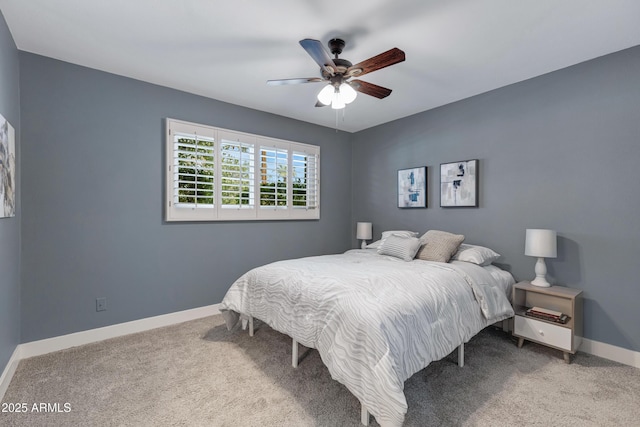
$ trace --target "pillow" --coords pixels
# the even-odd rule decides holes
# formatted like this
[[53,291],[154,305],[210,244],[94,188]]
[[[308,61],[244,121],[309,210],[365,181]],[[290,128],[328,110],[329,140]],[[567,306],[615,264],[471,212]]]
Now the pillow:
[[382,242],[382,240],[378,240],[376,241],[371,243],[366,246],[367,249],[377,249],[380,245]]
[[448,262],[453,255],[464,240],[464,235],[459,235],[437,230],[430,230],[420,237],[421,242],[423,245],[417,254],[417,258],[422,260],[442,262]]
[[384,231],[380,240],[373,242],[365,247],[371,249],[377,249],[382,243],[386,238],[392,235],[411,237],[415,237],[419,234],[416,232],[405,230],[393,230],[389,231]]
[[403,236],[392,234],[383,240],[377,250],[378,253],[382,255],[390,255],[404,260],[405,261],[412,261],[414,258],[416,253],[420,247],[421,243],[420,238]]
[[406,230],[392,230],[390,231],[384,231],[382,234],[382,239],[384,239],[392,235],[400,236],[413,237],[417,237],[418,233],[419,232],[415,232]]
[[468,244],[461,244],[456,253],[450,258],[453,260],[463,261],[473,263],[482,266],[487,266],[498,259],[501,255],[489,248],[481,246]]

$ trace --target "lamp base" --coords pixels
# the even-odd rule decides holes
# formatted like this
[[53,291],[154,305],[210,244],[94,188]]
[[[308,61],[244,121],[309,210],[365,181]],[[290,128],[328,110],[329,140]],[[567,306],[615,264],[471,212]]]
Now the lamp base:
[[366,249],[367,244],[365,239],[363,239],[361,245],[361,249]]
[[541,277],[537,277],[529,283],[533,284],[532,285],[540,287],[550,287],[551,285],[546,279],[545,277],[539,278]]
[[536,275],[535,279],[530,284],[540,287],[550,287],[551,285],[546,279],[547,268],[545,263],[544,258],[540,257],[537,260],[535,267],[535,271]]

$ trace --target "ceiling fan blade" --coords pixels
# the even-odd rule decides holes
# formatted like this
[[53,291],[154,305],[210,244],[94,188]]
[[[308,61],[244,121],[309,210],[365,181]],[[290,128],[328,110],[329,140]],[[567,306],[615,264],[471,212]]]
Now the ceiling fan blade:
[[323,102],[317,101],[315,105],[315,107],[325,107],[328,105],[321,103]]
[[290,79],[268,80],[267,85],[277,86],[280,85],[287,85],[296,84],[309,83],[322,82],[324,79],[317,77],[311,78],[294,78]]
[[379,99],[383,99],[391,94],[392,90],[387,88],[376,85],[365,81],[357,80],[353,80],[348,82],[355,90],[361,93],[369,95],[375,97]]
[[395,64],[405,60],[405,53],[401,50],[397,48],[394,48],[389,50],[352,66],[348,68],[346,74],[350,76],[360,76]]
[[322,69],[331,75],[334,75],[335,71],[337,68],[334,62],[327,51],[323,47],[320,41],[312,39],[304,39],[298,42]]

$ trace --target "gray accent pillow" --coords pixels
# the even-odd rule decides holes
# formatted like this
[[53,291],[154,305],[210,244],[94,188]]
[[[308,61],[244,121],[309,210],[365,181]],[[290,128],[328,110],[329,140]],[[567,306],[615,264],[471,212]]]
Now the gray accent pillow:
[[459,235],[437,230],[428,230],[420,239],[422,246],[418,252],[416,258],[429,261],[448,262],[458,249],[465,237],[464,235]]
[[394,234],[385,238],[377,249],[377,252],[382,255],[390,255],[404,260],[405,261],[412,261],[414,258],[416,253],[420,247],[421,243],[420,239],[414,237],[402,236]]

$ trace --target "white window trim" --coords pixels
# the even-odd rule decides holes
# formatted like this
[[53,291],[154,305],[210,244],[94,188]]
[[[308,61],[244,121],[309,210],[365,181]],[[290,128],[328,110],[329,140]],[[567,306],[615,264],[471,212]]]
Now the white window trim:
[[[166,148],[165,220],[169,222],[180,221],[236,221],[259,220],[314,220],[320,218],[320,147],[312,145],[272,138],[166,118],[165,144]],[[173,203],[174,197],[174,140],[172,136],[176,133],[199,136],[214,140],[214,160],[215,164],[214,179],[214,207],[189,207],[177,206]],[[221,158],[221,139],[246,142],[254,144],[254,199],[252,208],[247,207],[235,209],[222,207],[222,195],[220,190],[222,181]],[[259,198],[260,194],[260,159],[261,147],[268,148],[278,148],[287,150],[287,184],[286,189],[287,205],[283,207],[261,207]],[[310,191],[315,191],[315,207],[293,207],[293,157],[294,152],[307,154],[315,157],[316,178],[315,187]]]

